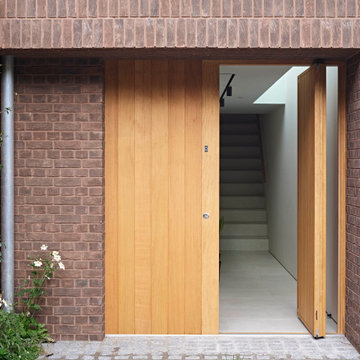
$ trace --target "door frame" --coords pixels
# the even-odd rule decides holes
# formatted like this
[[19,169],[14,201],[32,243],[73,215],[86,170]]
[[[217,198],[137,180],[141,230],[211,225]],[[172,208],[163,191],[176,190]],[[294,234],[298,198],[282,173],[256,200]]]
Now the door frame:
[[[338,143],[338,305],[337,334],[345,334],[345,304],[346,282],[346,148],[347,144],[346,139],[346,61],[329,61],[325,60],[321,62],[327,66],[338,66],[338,129],[337,133]],[[252,60],[203,60],[203,63],[208,63],[216,67],[220,72],[220,66],[225,65],[234,65],[275,66],[279,65],[304,66],[311,66],[313,62],[306,60],[290,61],[262,60],[264,61]]]

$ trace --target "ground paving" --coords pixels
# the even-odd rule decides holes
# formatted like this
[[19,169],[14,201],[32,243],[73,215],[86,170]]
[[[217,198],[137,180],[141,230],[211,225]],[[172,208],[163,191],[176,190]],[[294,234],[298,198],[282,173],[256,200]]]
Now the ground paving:
[[39,359],[64,360],[286,360],[360,360],[360,355],[343,335],[330,335],[323,339],[316,340],[308,335],[262,335],[243,335],[195,336],[188,335],[184,336],[161,336],[137,335],[135,336],[108,336],[101,342],[86,342],[80,341],[74,342],[62,341],[46,345],[46,351],[54,355],[48,357],[43,356]]

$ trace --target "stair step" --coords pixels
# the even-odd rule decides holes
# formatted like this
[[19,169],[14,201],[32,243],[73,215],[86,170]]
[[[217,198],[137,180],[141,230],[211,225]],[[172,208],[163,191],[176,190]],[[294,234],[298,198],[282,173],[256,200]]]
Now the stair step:
[[267,227],[267,223],[251,223],[247,224],[239,223],[230,223],[226,222],[224,226],[222,233],[222,235],[227,236],[225,235],[232,236],[246,236],[253,237],[264,236],[264,237],[268,235]]
[[258,134],[254,135],[253,134],[251,135],[220,135],[220,142],[221,146],[228,146],[232,145],[239,146],[246,145],[259,146],[260,144],[260,140]]
[[264,196],[231,196],[224,195],[220,196],[220,208],[223,209],[265,209],[265,200]]
[[249,222],[265,222],[267,221],[266,210],[264,209],[221,209],[220,212],[220,216],[223,216],[224,218],[225,223],[230,222],[246,223]]
[[257,115],[251,114],[247,115],[229,114],[224,114],[220,115],[220,124],[231,123],[256,123],[257,125]]
[[243,237],[229,236],[221,235],[220,240],[220,251],[232,250],[247,251],[269,251],[269,242],[267,237]]
[[220,154],[221,158],[260,158],[261,156],[260,147],[258,146],[222,146],[220,149]]
[[221,124],[220,129],[220,133],[223,134],[257,134],[259,129],[257,123],[224,123],[226,124]]
[[263,195],[264,193],[264,188],[263,183],[258,182],[260,183],[252,182],[254,183],[221,183],[220,188],[220,194],[223,195]]
[[235,159],[221,159],[220,164],[220,169],[223,170],[261,170],[262,168],[262,164],[261,159],[257,158],[253,159],[237,159],[233,158]]
[[220,175],[220,181],[221,183],[232,182],[258,182],[263,181],[263,175],[262,170],[221,170]]

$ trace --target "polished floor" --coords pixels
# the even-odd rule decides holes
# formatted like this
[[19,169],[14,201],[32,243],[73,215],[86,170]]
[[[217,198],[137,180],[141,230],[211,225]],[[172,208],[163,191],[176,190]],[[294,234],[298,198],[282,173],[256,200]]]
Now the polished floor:
[[[220,333],[307,333],[306,329],[297,317],[296,310],[297,285],[295,280],[269,252],[221,251],[220,293]],[[333,320],[327,319],[327,333],[336,333],[336,324]]]

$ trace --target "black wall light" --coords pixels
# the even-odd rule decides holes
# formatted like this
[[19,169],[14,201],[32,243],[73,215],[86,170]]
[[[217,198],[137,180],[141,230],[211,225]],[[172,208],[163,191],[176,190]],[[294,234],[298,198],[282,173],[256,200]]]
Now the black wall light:
[[220,97],[220,107],[224,107],[225,103],[224,97],[226,93],[227,96],[232,96],[232,87],[230,86],[232,81],[235,76],[235,74],[232,74],[225,88]]

